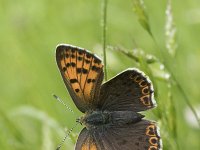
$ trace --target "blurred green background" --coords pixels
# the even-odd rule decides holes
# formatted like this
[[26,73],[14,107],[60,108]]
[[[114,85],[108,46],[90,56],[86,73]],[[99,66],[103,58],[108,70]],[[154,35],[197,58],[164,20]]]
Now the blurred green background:
[[[59,0],[55,1],[45,0],[36,0],[32,1],[24,0],[0,0],[0,99],[0,149],[5,150],[54,150],[61,141],[65,135],[65,129],[69,129],[74,126],[76,117],[82,115],[74,105],[65,87],[57,68],[55,61],[55,48],[58,43],[65,43],[74,45],[88,49],[102,57],[102,0],[93,1],[89,0]],[[152,111],[146,113],[149,119],[157,120],[160,127],[163,140],[164,149],[200,150],[200,129],[182,94],[177,86],[168,87],[169,80],[163,80],[158,77],[163,71],[159,71],[160,63],[150,65],[148,63],[146,68],[134,60],[115,50],[107,49],[108,78],[110,78],[128,67],[138,67],[141,69],[150,69],[152,73],[151,77],[155,84],[156,88],[158,107]],[[165,36],[166,14],[167,1],[151,1],[145,0],[146,12],[148,14],[150,27],[155,40],[142,27],[139,23],[136,15],[133,10],[133,1],[109,0],[108,4],[107,33],[107,44],[113,46],[121,46],[132,52],[133,48],[141,48],[145,53],[150,54],[160,59],[159,50],[166,51],[165,44]],[[173,59],[164,58],[171,68],[176,68],[171,70],[185,92],[191,103],[196,110],[200,112],[200,95],[199,91],[200,71],[200,5],[199,0],[184,1],[178,0],[172,2],[173,17],[177,30],[177,37],[175,42],[178,44],[176,55]],[[76,138],[82,127],[80,124],[72,133],[61,149],[73,149]],[[70,112],[61,104],[52,97],[53,92],[62,98],[75,112],[75,116]],[[169,102],[168,94],[172,95]]]

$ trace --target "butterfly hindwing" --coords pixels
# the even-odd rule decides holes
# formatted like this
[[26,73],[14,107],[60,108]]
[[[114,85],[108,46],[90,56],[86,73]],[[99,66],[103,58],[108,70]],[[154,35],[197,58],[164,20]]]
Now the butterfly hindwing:
[[94,136],[94,132],[91,132],[89,131],[85,128],[84,128],[79,135],[76,145],[75,150],[102,150],[103,146],[102,148],[98,143],[99,141],[96,140]]
[[155,107],[155,103],[153,95],[153,88],[151,83],[149,79],[144,74],[144,73],[136,69],[132,68],[133,69],[128,69],[121,73],[116,76],[110,80],[106,82],[101,86],[100,99],[99,104],[99,108],[103,110],[114,111],[128,111],[126,110],[138,112],[146,110]]
[[159,150],[163,147],[160,145],[162,145],[159,133],[157,126],[154,122],[146,120],[143,120],[139,122],[134,124],[126,124],[122,126],[116,126],[114,125],[107,130],[104,130],[103,134],[102,132],[101,135],[102,141],[105,148],[105,150],[112,150],[110,149],[117,150]]
[[75,150],[161,150],[162,148],[162,142],[159,134],[159,130],[155,122],[150,121],[146,120],[141,121],[134,124],[125,124],[122,126],[114,125],[110,126],[98,127],[97,128],[88,130],[85,127],[80,133],[77,141]]
[[60,71],[65,84],[74,102],[80,111],[84,112],[89,109],[90,109],[94,106],[95,102],[95,100],[97,101],[99,96],[100,86],[103,79],[103,66],[101,60],[95,55],[81,48],[75,47],[70,45],[66,45],[62,44],[63,45],[58,45],[56,49],[56,59],[58,67]]

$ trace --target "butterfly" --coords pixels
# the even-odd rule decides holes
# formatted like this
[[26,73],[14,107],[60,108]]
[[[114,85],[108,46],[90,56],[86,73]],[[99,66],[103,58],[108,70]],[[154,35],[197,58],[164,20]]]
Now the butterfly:
[[153,94],[153,87],[151,82],[147,76],[142,72],[135,68],[128,69],[120,73],[108,81],[102,84],[104,76],[102,60],[99,57],[85,49],[65,44],[59,44],[56,49],[56,61],[66,87],[70,95],[76,106],[84,115],[76,120],[80,123],[85,126],[80,133],[74,150],[158,150],[162,149],[161,137],[156,122],[143,119],[145,116],[137,112],[139,112],[154,108],[156,105]]

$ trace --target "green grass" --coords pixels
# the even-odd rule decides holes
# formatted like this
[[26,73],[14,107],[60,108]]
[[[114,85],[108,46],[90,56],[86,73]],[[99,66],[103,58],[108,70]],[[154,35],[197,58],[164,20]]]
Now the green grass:
[[[0,0],[0,18],[1,22],[0,29],[0,66],[1,70],[0,77],[0,149],[9,150],[11,149],[16,150],[54,150],[65,136],[65,130],[74,127],[76,116],[82,115],[74,105],[65,88],[55,62],[55,48],[58,43],[66,43],[71,44],[88,49],[102,57],[103,56],[102,45],[102,1],[77,0],[77,2],[70,0],[47,1],[43,0],[27,1],[23,0],[19,1],[14,1]],[[185,112],[191,104],[194,109],[200,106],[199,95],[200,68],[199,70],[200,48],[199,43],[200,39],[199,14],[200,6],[197,0],[183,2],[179,0],[171,2],[172,11],[168,17],[173,17],[173,22],[167,21],[165,12],[167,7],[167,1],[144,1],[145,9],[143,13],[143,7],[133,1],[109,0],[107,8],[107,26],[106,43],[110,46],[106,49],[107,55],[107,71],[108,79],[127,68],[132,67],[137,67],[144,71],[150,77],[154,84],[157,103],[159,107],[145,113],[149,119],[158,121],[165,150],[196,150],[200,149],[200,127],[185,118]],[[82,127],[80,124],[65,142],[63,149],[73,149],[76,138]],[[53,92],[62,98],[74,111],[76,115],[74,115],[52,97]],[[166,30],[172,33],[174,28],[177,30],[175,36],[166,36]],[[194,118],[194,113],[190,114],[189,118]],[[149,59],[147,55],[151,55],[154,59]],[[169,23],[169,28],[165,28],[167,23]],[[166,40],[169,45],[166,49]],[[165,77],[170,74],[170,78]]]

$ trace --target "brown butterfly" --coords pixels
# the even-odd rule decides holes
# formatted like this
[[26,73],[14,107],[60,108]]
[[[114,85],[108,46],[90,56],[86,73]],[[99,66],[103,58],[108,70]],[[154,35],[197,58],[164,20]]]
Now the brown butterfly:
[[84,115],[76,120],[85,126],[79,135],[76,145],[75,150],[158,150],[162,149],[161,139],[158,130],[158,128],[155,122],[143,119],[144,115],[137,113],[155,107],[155,102],[153,96],[153,87],[148,77],[144,75],[144,73],[135,68],[127,69],[108,81],[102,84],[103,77],[104,75],[102,62],[100,58],[86,50],[81,48],[65,44],[57,45],[56,52],[56,58],[57,64],[64,82],[76,106]]

